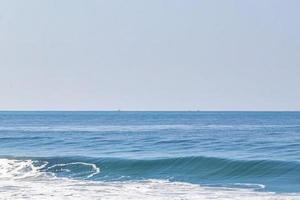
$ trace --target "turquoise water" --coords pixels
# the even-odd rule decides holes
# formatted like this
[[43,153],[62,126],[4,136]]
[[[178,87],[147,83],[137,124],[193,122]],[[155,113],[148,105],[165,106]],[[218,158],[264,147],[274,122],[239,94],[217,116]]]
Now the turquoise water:
[[259,192],[294,193],[300,193],[300,112],[125,112],[0,112],[0,158],[4,159],[22,161],[32,161],[39,171],[74,180],[96,181],[111,183],[116,182],[158,180],[189,183],[212,187],[239,188],[250,188]]

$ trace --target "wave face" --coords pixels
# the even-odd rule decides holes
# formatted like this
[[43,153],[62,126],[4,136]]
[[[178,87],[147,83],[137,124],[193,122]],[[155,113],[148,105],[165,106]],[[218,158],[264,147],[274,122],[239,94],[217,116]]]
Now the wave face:
[[[247,193],[264,198],[270,195],[296,194],[295,199],[300,192],[300,112],[295,112],[0,112],[0,200],[5,193],[4,199],[13,199],[12,195],[21,195],[26,196],[25,191],[28,186],[28,194],[38,195],[38,188],[51,188],[55,191],[62,191],[57,198],[70,194],[74,198],[83,194],[90,192],[98,198],[100,194],[92,192],[92,186],[106,194],[108,199],[112,196],[116,197],[117,191],[126,196],[125,188],[131,192],[128,198],[134,197],[145,198],[150,194],[146,191],[157,192],[159,196],[153,199],[175,197],[179,195],[178,199],[192,199],[193,195],[203,199],[206,195],[211,198],[209,188],[213,189],[217,194],[226,196],[228,191],[232,191],[235,199],[241,199]],[[41,194],[46,193],[50,195],[46,190],[40,190]],[[60,185],[63,189],[56,188]],[[174,191],[183,192],[179,194]]]

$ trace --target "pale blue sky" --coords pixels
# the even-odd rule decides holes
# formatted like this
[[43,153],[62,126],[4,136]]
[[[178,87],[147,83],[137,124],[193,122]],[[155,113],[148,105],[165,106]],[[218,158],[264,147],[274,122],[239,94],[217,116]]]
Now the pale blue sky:
[[130,110],[300,110],[300,0],[209,0],[205,1],[191,0],[72,0],[0,0],[0,110],[113,110],[117,109]]

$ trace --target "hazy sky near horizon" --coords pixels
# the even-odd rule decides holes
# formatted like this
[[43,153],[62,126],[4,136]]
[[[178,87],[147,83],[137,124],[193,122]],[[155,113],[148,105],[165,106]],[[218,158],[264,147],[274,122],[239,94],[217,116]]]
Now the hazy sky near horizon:
[[300,110],[300,1],[296,0],[208,0],[204,1],[198,0],[84,0],[0,0],[0,110],[113,110],[117,109],[130,110]]

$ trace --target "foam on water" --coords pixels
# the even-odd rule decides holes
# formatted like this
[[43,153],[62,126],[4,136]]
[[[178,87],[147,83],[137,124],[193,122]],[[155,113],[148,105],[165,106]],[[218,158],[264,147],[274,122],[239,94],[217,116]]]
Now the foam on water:
[[30,160],[20,160],[4,159],[0,159],[0,180],[10,179],[14,180],[21,179],[37,177],[44,175],[44,174],[40,172],[40,168],[41,169],[45,167],[47,163],[45,162],[44,164],[37,166],[34,165],[34,161]]
[[[30,199],[100,199],[106,199],[110,200],[121,199],[145,199],[143,200],[152,199],[181,199],[195,199],[199,200],[203,199],[226,199],[230,200],[235,199],[241,200],[248,199],[275,200],[300,200],[300,196],[279,194],[263,192],[256,192],[251,189],[235,189],[215,187],[204,187],[199,185],[180,182],[172,182],[164,180],[153,180],[153,179],[142,181],[102,182],[98,181],[76,180],[65,178],[60,178],[56,177],[52,174],[43,171],[47,163],[41,163],[37,164],[35,161],[29,160],[0,159],[0,199],[7,200]],[[93,164],[83,163],[78,164],[91,166],[95,172],[100,173],[99,168],[93,168]],[[71,165],[75,163],[68,163]]]
[[85,178],[90,178],[100,173],[100,168],[98,168],[95,164],[82,162],[70,162],[72,163],[60,164],[56,164],[47,168],[48,170],[58,168],[66,167],[76,165],[81,165],[91,167],[91,171],[92,170],[90,174],[86,176],[88,177]]

